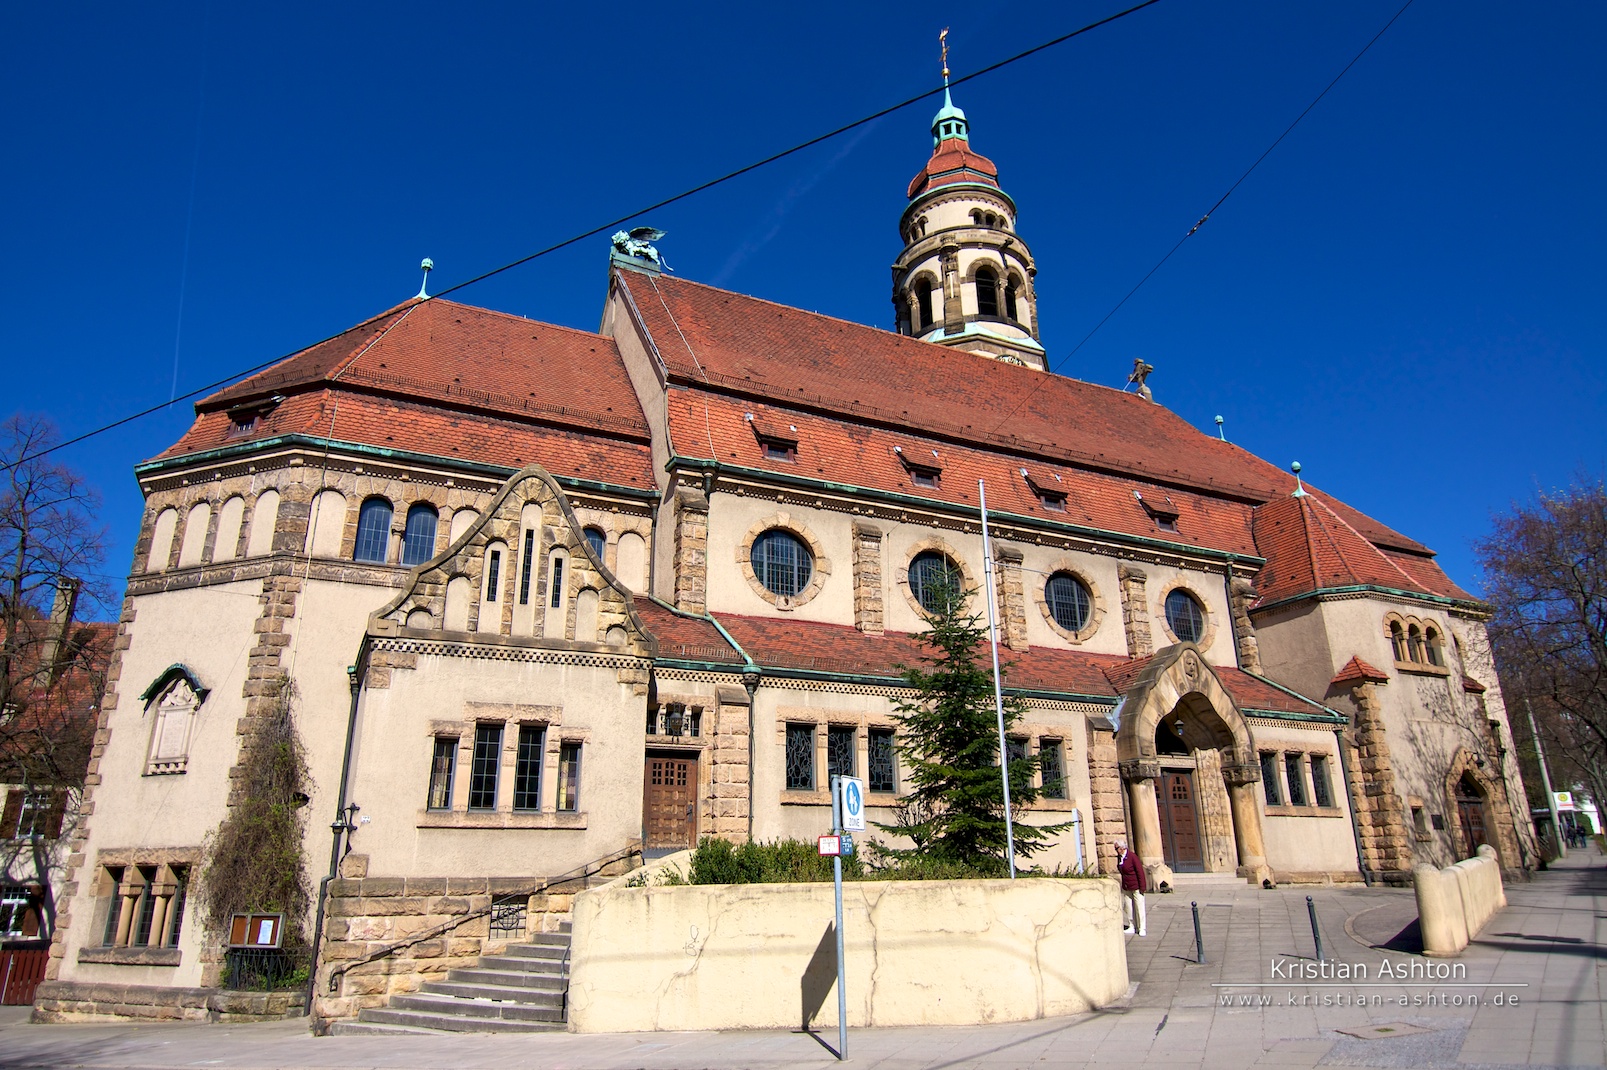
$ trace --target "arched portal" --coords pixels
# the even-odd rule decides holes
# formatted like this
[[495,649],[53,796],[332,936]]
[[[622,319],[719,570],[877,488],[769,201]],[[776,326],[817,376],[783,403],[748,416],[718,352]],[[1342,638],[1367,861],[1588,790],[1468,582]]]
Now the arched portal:
[[1169,880],[1174,871],[1231,870],[1257,883],[1269,877],[1255,792],[1261,774],[1248,724],[1194,644],[1182,643],[1162,650],[1151,659],[1124,697],[1116,740],[1118,758],[1129,804],[1132,845],[1157,883]]

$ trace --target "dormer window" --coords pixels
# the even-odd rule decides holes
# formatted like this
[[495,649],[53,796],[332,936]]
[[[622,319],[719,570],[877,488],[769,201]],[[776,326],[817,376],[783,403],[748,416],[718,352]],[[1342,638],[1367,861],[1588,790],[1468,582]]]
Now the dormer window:
[[230,421],[227,437],[232,438],[245,437],[259,430],[266,417],[272,412],[283,399],[278,396],[245,404],[227,411]]
[[794,463],[797,459],[798,432],[795,425],[778,425],[750,414],[747,418],[760,447],[762,455],[766,460],[789,463]]
[[1174,533],[1178,532],[1177,521],[1179,513],[1174,503],[1163,494],[1157,499],[1147,499],[1139,491],[1133,491],[1135,498],[1160,531]]
[[941,466],[936,451],[931,451],[929,460],[927,455],[914,455],[900,447],[895,447],[895,453],[908,474],[913,486],[931,489],[939,489],[941,485]]
[[1020,473],[1037,498],[1041,507],[1049,511],[1065,512],[1067,503],[1067,492],[1058,475],[1046,478],[1035,477],[1023,468]]

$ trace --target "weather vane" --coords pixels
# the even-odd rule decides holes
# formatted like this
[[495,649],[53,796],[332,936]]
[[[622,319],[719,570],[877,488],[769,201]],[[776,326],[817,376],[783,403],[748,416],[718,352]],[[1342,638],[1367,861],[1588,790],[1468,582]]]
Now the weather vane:
[[948,53],[948,48],[946,39],[950,29],[946,27],[940,33],[940,40],[942,63],[942,72],[945,82],[945,86],[948,86],[950,74],[947,57]]

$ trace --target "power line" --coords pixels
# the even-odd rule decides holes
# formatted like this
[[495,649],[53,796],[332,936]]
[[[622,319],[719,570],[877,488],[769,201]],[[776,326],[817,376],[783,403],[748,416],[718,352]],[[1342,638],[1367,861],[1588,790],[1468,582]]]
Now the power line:
[[[938,86],[806,141],[647,206],[635,210],[443,290],[434,297],[445,296],[609,230],[628,221],[686,199],[781,160],[915,104],[944,90]],[[21,464],[74,445],[156,413],[172,405],[225,386],[379,320],[389,313],[382,313],[352,327],[346,328],[321,340],[174,397],[169,402],[158,404],[101,426],[0,468],[1,473]],[[1144,1],[951,81],[949,85],[958,85],[984,76],[1159,3],[1160,0]]]
[[[1049,374],[1056,374],[1171,258],[1209,219],[1318,104],[1412,5],[1414,0],[1407,1],[1268,147],[1239,177],[1227,190],[1121,299],[1094,326],[1072,350],[1049,367]],[[1043,386],[1040,381],[995,425],[995,431],[1017,413]]]

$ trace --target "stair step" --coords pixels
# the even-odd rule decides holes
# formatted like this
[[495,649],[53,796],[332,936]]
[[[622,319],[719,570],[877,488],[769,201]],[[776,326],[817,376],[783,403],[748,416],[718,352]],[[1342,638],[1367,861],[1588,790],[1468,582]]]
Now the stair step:
[[448,995],[417,993],[413,994],[398,994],[391,997],[389,1005],[391,1009],[462,1016],[474,1018],[495,1018],[525,1021],[563,1021],[562,1007],[548,1007],[512,1001],[498,1001],[479,999],[466,999]]
[[452,982],[495,985],[553,991],[562,991],[566,985],[566,977],[523,971],[497,970],[474,968],[449,969],[446,980]]
[[352,1020],[343,1020],[331,1023],[329,1033],[336,1036],[349,1035],[414,1035],[418,1036],[439,1035],[441,1031],[435,1029],[396,1025],[387,1025],[378,1023]]
[[566,937],[562,944],[523,944],[507,946],[499,957],[506,957],[524,959],[558,961],[563,959],[569,950],[569,942]]
[[509,951],[516,947],[545,946],[560,946],[567,947],[571,943],[572,935],[568,930],[555,933],[543,933],[533,934],[525,941],[519,944],[509,945]]
[[562,1031],[567,1028],[563,1022],[514,1020],[501,1018],[481,1018],[425,1011],[397,1010],[386,1008],[370,1008],[360,1012],[359,1023],[371,1023],[388,1026],[402,1026],[428,1030],[458,1033],[469,1032],[541,1032]]
[[476,968],[535,973],[549,972],[556,974],[565,966],[561,955],[550,956],[510,955],[483,955],[478,961]]
[[561,1007],[563,1002],[562,990],[545,990],[520,987],[437,981],[423,983],[419,992],[468,999],[496,1000],[548,1007]]

